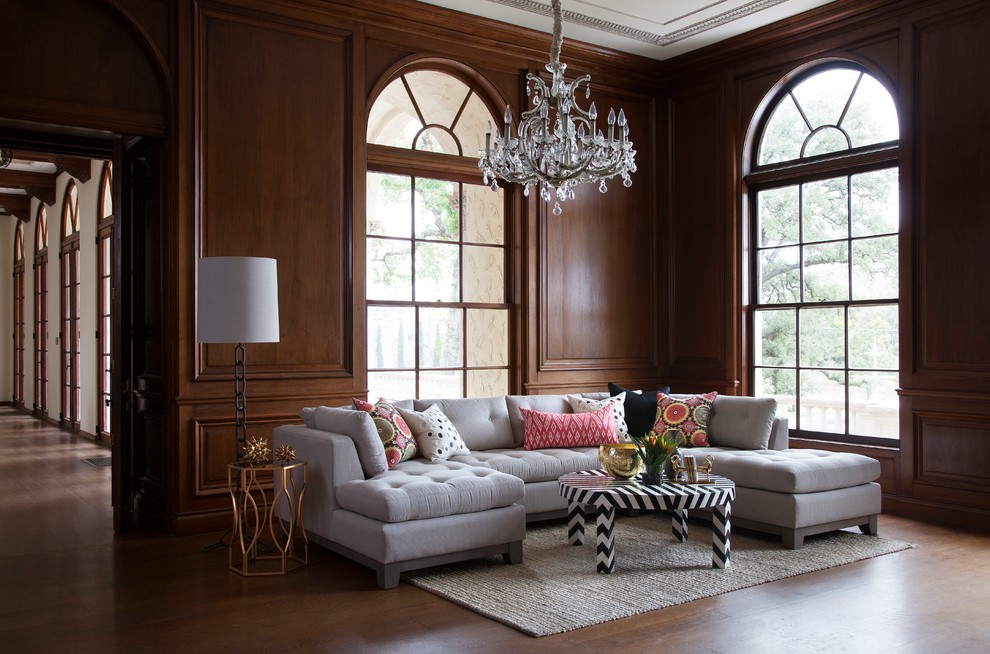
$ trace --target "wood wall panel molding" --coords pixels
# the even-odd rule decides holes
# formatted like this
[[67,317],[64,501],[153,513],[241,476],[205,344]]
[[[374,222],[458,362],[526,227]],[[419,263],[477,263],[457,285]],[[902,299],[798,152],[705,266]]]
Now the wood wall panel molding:
[[[990,199],[990,185],[986,184],[985,166],[979,165],[990,151],[990,131],[985,130],[990,83],[984,72],[976,72],[977,62],[990,61],[990,10],[984,9],[916,26],[914,59],[918,62],[914,82],[918,99],[916,139],[918,248],[916,331],[918,354],[915,382],[924,384],[927,377],[940,378],[958,388],[988,387],[990,372],[990,341],[984,336],[990,320],[990,286],[984,283],[960,283],[961,270],[972,280],[990,279],[990,260],[986,255],[986,243],[990,242],[990,220],[986,220]],[[965,74],[968,83],[961,83],[958,76]]]
[[[233,255],[268,256],[278,260],[281,343],[248,345],[249,374],[255,378],[346,377],[353,374],[350,290],[353,274],[350,250],[352,222],[350,205],[353,171],[350,154],[351,88],[347,72],[352,61],[352,43],[347,33],[319,25],[303,25],[253,12],[239,15],[206,4],[198,17],[198,107],[200,175],[197,209],[202,256]],[[230,346],[201,346],[199,374],[206,379],[228,376],[233,358]]]
[[[657,367],[657,330],[656,275],[658,260],[656,250],[655,203],[650,181],[654,171],[655,113],[652,99],[641,96],[635,102],[607,95],[597,91],[594,100],[599,107],[623,107],[630,122],[630,136],[637,150],[637,170],[630,188],[623,187],[620,179],[610,180],[607,193],[601,194],[593,183],[576,188],[576,199],[562,203],[563,214],[556,216],[540,203],[538,239],[539,315],[538,372],[648,369]],[[587,378],[579,374],[571,380],[578,383]]]
[[937,412],[919,411],[914,414],[914,448],[916,453],[914,470],[916,483],[975,491],[990,492],[990,468],[986,465],[990,458],[990,415],[980,415],[951,411]]
[[133,135],[160,135],[164,133],[170,104],[167,63],[141,26],[129,21],[127,14],[110,2],[61,2],[57,0],[35,0],[31,2],[7,2],[3,8],[5,25],[16,25],[16,42],[8,39],[7,56],[0,58],[0,118],[94,129]]
[[668,99],[670,134],[669,152],[670,164],[665,249],[667,280],[669,338],[666,357],[674,377],[704,368],[706,374],[722,377],[731,365],[729,353],[731,345],[726,337],[734,317],[727,312],[726,302],[735,294],[729,285],[734,278],[732,260],[726,260],[726,242],[733,243],[731,217],[727,210],[731,203],[725,196],[725,135],[723,117],[725,109],[721,85],[716,83],[679,90]]

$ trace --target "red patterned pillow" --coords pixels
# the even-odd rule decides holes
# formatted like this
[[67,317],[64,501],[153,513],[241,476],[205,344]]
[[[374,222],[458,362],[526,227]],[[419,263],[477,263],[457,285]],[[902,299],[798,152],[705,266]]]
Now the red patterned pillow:
[[399,462],[416,457],[418,453],[415,441],[410,429],[396,408],[386,400],[381,399],[374,404],[358,398],[352,398],[352,402],[355,409],[368,412],[372,417],[379,435],[384,445],[388,468],[392,468]]
[[565,448],[587,446],[595,446],[606,443],[618,443],[618,434],[611,407],[607,405],[592,413],[576,414],[562,414],[546,413],[524,408],[520,408],[524,423],[524,441],[523,448],[527,450],[551,448]]
[[663,393],[658,393],[656,421],[651,431],[659,434],[671,429],[676,429],[681,431],[687,440],[686,445],[692,447],[705,447],[709,446],[707,435],[708,423],[712,404],[717,396],[717,391],[704,394],[680,398],[675,398]]

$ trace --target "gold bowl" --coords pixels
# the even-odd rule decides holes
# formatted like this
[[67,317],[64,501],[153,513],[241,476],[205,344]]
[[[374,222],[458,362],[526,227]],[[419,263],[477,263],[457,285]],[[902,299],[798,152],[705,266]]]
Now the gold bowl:
[[634,477],[644,469],[641,461],[637,455],[636,445],[632,443],[614,443],[599,445],[599,461],[602,468],[606,473],[615,478],[628,479]]

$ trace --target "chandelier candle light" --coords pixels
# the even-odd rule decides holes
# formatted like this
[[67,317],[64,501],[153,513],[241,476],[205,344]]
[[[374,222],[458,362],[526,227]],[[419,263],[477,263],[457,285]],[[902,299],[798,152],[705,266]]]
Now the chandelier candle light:
[[573,185],[598,182],[601,193],[607,192],[606,180],[620,175],[626,188],[632,185],[630,174],[636,171],[635,152],[629,139],[629,126],[623,110],[610,109],[607,119],[607,136],[598,126],[595,102],[586,111],[578,105],[574,95],[584,86],[585,99],[590,98],[590,75],[584,75],[568,83],[564,78],[565,64],[561,64],[562,24],[560,0],[551,0],[554,20],[553,40],[547,69],[552,75],[550,88],[538,75],[527,74],[526,90],[533,108],[523,112],[516,128],[516,137],[512,137],[512,110],[506,105],[503,132],[496,131],[492,145],[492,127],[489,121],[484,152],[480,152],[479,167],[483,173],[484,183],[497,191],[497,179],[526,185],[523,194],[528,196],[532,186],[539,184],[541,198],[547,203],[555,195],[554,215],[562,214],[560,203],[574,198]]

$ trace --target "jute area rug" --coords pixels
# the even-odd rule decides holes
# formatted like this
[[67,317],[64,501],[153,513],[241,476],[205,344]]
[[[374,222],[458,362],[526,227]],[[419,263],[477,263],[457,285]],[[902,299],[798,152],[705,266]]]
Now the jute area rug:
[[568,546],[565,523],[551,523],[529,528],[524,545],[524,564],[508,565],[497,557],[403,573],[404,580],[534,637],[551,635],[667,607],[813,571],[817,571],[910,548],[910,544],[846,530],[808,537],[800,550],[785,550],[775,537],[734,532],[731,537],[731,566],[723,571],[711,569],[711,529],[703,522],[691,521],[688,542],[677,543],[671,533],[668,514],[650,514],[633,518],[620,516],[616,522],[616,570],[610,575],[596,573],[595,525],[590,519],[584,546]]

